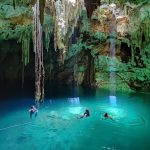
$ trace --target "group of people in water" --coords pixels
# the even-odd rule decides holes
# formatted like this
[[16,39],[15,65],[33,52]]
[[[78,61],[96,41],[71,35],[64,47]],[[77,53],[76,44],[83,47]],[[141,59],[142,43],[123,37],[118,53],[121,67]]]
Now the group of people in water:
[[[84,113],[84,114],[79,117],[77,117],[78,119],[83,118],[89,117],[90,116],[90,112],[89,109],[86,109]],[[104,119],[114,119],[109,115],[107,114],[109,113],[104,113],[104,116],[103,114]]]
[[[32,106],[31,106],[29,110],[30,114],[30,118],[32,119],[33,114],[36,118],[37,116],[38,110],[34,105]],[[78,119],[85,118],[90,116],[90,112],[89,109],[86,109],[84,113],[82,113],[84,114],[79,117],[76,118]],[[103,116],[104,118],[105,119],[113,119],[107,112],[106,113],[105,112]]]

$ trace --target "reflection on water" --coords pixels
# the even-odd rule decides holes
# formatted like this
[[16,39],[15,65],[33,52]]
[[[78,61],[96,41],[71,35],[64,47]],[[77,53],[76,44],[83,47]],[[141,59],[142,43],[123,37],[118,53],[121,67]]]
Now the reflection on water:
[[117,100],[116,96],[111,96],[110,94],[109,99],[112,106],[116,106],[117,104],[117,102],[116,104]]
[[75,97],[73,98],[68,98],[69,103],[71,103],[71,105],[76,106],[80,105],[80,101],[79,97]]

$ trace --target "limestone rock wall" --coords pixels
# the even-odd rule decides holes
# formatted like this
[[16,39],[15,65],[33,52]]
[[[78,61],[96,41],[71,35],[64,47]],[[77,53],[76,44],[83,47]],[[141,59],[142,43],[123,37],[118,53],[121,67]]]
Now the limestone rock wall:
[[[49,19],[49,16],[45,17],[44,32],[49,38],[45,39],[44,52],[45,78],[45,82],[50,82],[56,84],[76,85],[89,86],[95,88],[99,88],[110,89],[110,73],[115,72],[115,82],[114,82],[116,90],[125,91],[137,90],[144,91],[150,91],[150,25],[150,15],[149,17],[150,4],[147,2],[136,5],[135,4],[125,3],[122,7],[120,4],[108,3],[105,1],[87,1],[85,0],[87,12],[85,9],[81,15],[77,26],[72,36],[68,41],[69,48],[64,59],[64,63],[59,62],[60,57],[59,50],[54,51],[53,30],[54,26]],[[0,70],[1,68],[0,77],[0,82],[5,81],[18,80],[21,84],[22,76],[22,64],[21,60],[22,54],[22,41],[27,39],[27,35],[32,36],[31,32],[32,22],[32,13],[30,8],[25,6],[16,6],[15,11],[11,1],[2,1],[0,4]],[[28,79],[34,80],[34,57],[32,40],[28,43],[30,46],[30,61],[25,70],[25,78]],[[50,11],[46,10],[49,14]],[[13,13],[9,13],[10,10]]]

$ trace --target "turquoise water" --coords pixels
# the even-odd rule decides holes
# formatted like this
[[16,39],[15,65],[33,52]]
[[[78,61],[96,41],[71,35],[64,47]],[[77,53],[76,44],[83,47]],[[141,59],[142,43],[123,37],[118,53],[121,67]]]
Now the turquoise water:
[[[47,98],[44,103],[40,105],[39,112],[37,118],[30,119],[28,111],[29,107],[34,103],[34,100],[29,98],[24,99],[22,98],[9,99],[5,101],[1,99],[0,110],[0,150],[82,150],[150,150],[150,104],[149,95],[143,94],[116,94],[116,97],[112,96],[109,96],[109,92],[97,91],[90,95],[88,90],[84,94],[71,98],[71,96],[63,95],[62,98],[60,92],[58,96],[53,96],[53,98]],[[90,109],[91,116],[87,118],[77,119],[77,116],[81,116],[86,108]],[[113,120],[107,119],[103,119],[103,115],[107,111],[113,118]]]

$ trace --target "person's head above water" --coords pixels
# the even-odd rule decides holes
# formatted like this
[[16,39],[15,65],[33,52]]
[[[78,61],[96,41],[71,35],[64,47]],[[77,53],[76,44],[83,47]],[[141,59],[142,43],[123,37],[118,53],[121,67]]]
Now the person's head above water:
[[104,113],[104,117],[105,119],[108,118],[113,120],[112,115],[111,117],[108,113]]
[[108,113],[105,113],[104,116],[105,117],[107,118],[108,117]]
[[30,108],[30,110],[36,111],[37,109],[33,104]]
[[34,105],[32,105],[29,110],[30,114],[30,118],[32,118],[32,116],[34,113],[36,118],[38,111],[38,110]]
[[89,112],[89,109],[86,109],[85,112]]
[[85,109],[85,111],[83,115],[79,117],[77,117],[78,119],[83,118],[91,116],[90,115],[89,109]]
[[87,109],[86,108],[85,113],[88,117],[90,114],[90,113],[89,109]]

